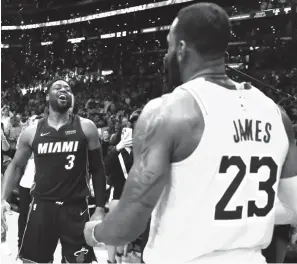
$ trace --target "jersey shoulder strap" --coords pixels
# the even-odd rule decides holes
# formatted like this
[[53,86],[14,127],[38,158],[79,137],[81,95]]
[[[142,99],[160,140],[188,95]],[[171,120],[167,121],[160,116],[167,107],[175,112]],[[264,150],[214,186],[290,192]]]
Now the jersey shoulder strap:
[[43,117],[45,118],[40,119],[38,122],[34,138],[32,142],[32,146],[33,150],[36,145],[38,137],[40,137],[41,132],[42,134],[42,129],[46,123],[47,118]]
[[73,127],[74,127],[79,131],[76,131],[83,135],[85,140],[87,139],[82,127],[81,119],[82,118],[78,115],[73,114],[71,117],[72,118],[72,122],[71,122]]

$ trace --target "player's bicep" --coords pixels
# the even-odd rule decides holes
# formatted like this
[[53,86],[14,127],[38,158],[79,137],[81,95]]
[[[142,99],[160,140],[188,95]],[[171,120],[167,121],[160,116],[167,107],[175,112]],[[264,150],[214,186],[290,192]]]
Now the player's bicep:
[[12,164],[18,167],[24,167],[31,156],[32,152],[32,149],[30,145],[31,137],[31,131],[28,129],[21,134],[18,140],[16,152],[12,161]]
[[96,126],[95,125],[91,120],[83,119],[84,120],[82,124],[83,124],[82,128],[86,136],[88,144],[88,150],[90,151],[101,148],[98,131]]
[[133,166],[130,171],[125,187],[123,194],[123,197],[128,196],[130,197],[132,202],[138,202],[148,208],[154,208],[163,190],[166,183],[167,178],[170,165],[169,161],[168,154],[163,146],[159,146],[153,149],[143,156],[146,157],[138,157],[135,161]]
[[170,162],[172,141],[171,134],[168,128],[168,116],[159,108],[158,105],[149,105],[148,108],[144,110],[137,122],[133,137],[133,149],[134,163],[129,173],[123,194],[123,197],[128,197],[134,201],[138,201],[148,207],[154,207],[165,185],[170,166]]

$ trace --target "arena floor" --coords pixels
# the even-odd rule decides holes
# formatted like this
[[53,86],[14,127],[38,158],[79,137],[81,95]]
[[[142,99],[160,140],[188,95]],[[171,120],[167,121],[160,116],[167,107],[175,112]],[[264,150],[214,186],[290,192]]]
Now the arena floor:
[[[8,244],[12,254],[8,256],[4,253],[2,249],[1,250],[1,263],[6,264],[21,263],[16,261],[17,254],[18,252],[17,243],[17,239],[18,223],[17,225],[18,217],[18,213],[12,212],[12,215],[7,215],[8,230],[7,239]],[[107,263],[107,252],[104,246],[99,248],[95,248],[95,253],[97,257],[98,263]],[[61,263],[61,248],[60,244],[59,244],[55,252],[54,258],[54,262],[52,263],[56,264]]]

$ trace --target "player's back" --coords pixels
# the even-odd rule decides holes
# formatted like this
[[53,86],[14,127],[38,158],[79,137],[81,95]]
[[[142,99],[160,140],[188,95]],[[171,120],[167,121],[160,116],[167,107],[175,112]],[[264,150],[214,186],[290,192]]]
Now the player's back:
[[274,205],[280,173],[288,150],[288,141],[279,109],[273,102],[256,88],[244,89],[246,85],[237,84],[237,90],[230,90],[217,84],[220,80],[197,78],[176,89],[172,95],[186,89],[194,98],[202,113],[204,121],[204,129],[198,146],[189,157],[179,162],[172,163],[170,181],[166,186],[152,215],[150,236],[144,255],[146,263],[162,261],[205,263],[215,261],[260,263],[265,261],[261,254],[261,249],[265,247],[270,243],[274,224]]

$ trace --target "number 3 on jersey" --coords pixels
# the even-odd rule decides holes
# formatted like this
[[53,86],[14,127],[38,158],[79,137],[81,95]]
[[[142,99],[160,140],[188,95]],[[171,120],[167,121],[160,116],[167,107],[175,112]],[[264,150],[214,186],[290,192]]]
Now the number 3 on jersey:
[[[221,164],[219,169],[219,173],[222,174],[226,173],[230,166],[236,166],[239,170],[239,171],[229,186],[220,200],[217,204],[215,210],[215,220],[229,220],[242,219],[243,206],[237,206],[235,210],[225,210],[228,204],[234,194],[241,183],[247,171],[246,165],[240,156],[236,156],[224,156],[222,159]],[[260,159],[259,157],[251,157],[250,167],[249,172],[256,177],[259,170],[262,166],[266,166],[270,169],[270,174],[268,180],[264,182],[259,182],[259,191],[266,192],[267,198],[267,204],[263,208],[259,208],[256,204],[256,201],[252,200],[248,201],[247,208],[247,213],[248,217],[253,217],[254,215],[258,217],[265,217],[272,209],[274,204],[275,196],[275,192],[273,186],[277,179],[277,171],[278,167],[274,160],[270,157],[264,157]]]
[[75,155],[68,155],[66,159],[68,160],[68,164],[65,165],[65,168],[68,170],[72,169],[74,166]]

